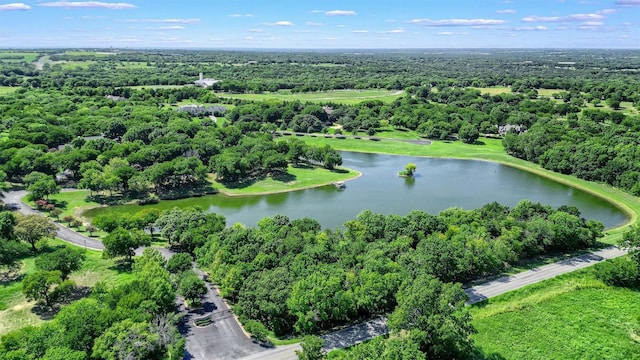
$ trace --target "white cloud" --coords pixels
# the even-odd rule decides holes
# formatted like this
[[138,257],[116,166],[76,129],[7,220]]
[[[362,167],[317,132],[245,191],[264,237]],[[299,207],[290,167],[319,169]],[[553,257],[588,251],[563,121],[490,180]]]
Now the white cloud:
[[261,29],[249,29],[249,32],[258,33],[263,32],[263,30]]
[[604,15],[616,13],[616,10],[614,9],[602,9],[604,10],[597,11],[596,14],[600,14]]
[[496,13],[501,14],[511,14],[516,13],[516,10],[510,9],[504,9],[500,10],[496,10]]
[[396,21],[397,20],[392,19],[389,19],[385,20],[385,22],[390,23],[392,23]]
[[231,14],[227,16],[231,17],[253,17],[253,15],[251,14]]
[[50,2],[39,4],[39,6],[48,7],[54,7],[77,8],[98,8],[116,10],[138,8],[134,5],[129,3],[112,3],[93,1],[79,2],[59,1],[57,2]]
[[196,18],[190,19],[168,18],[166,19],[128,19],[124,21],[129,22],[133,22],[154,23],[177,24],[189,24],[200,23],[201,19]]
[[499,25],[507,22],[503,20],[493,19],[445,19],[441,20],[421,19],[414,19],[409,21],[410,23],[427,25],[428,26],[467,26],[490,25]]
[[323,24],[321,23],[313,22],[309,21],[304,24],[307,26],[312,27],[316,27],[323,26]]
[[352,33],[369,33],[369,30],[353,30]]
[[538,26],[533,26],[521,27],[517,27],[513,30],[518,31],[544,31],[548,30],[548,28],[544,26],[540,26],[540,25]]
[[355,11],[345,10],[331,10],[333,11],[329,11],[325,12],[325,15],[330,16],[355,16],[356,14],[356,12]]
[[334,37],[327,37],[325,38],[324,39],[324,40],[333,41],[340,40],[340,38]]
[[312,10],[311,13],[325,13],[325,11],[323,10],[319,10],[315,9],[317,10]]
[[404,29],[400,28],[396,29],[395,29],[387,31],[382,31],[379,33],[384,34],[395,34],[404,33],[405,31]]
[[440,32],[436,33],[436,35],[443,36],[463,35],[467,35],[469,33],[465,32],[457,32],[443,31],[445,32]]
[[590,22],[585,22],[580,25],[585,26],[592,26],[590,27],[603,26],[604,24],[604,22],[596,21],[588,21]]
[[173,25],[175,26],[169,26],[159,27],[158,30],[182,30],[186,28],[183,26],[177,25]]
[[605,17],[601,16],[603,15],[591,13],[593,14],[574,14],[566,16],[555,16],[551,17],[537,16],[534,15],[522,18],[521,21],[526,22],[561,22],[584,21],[588,21],[599,20]]
[[273,26],[294,26],[294,24],[292,22],[288,21],[276,21],[278,22],[270,23],[262,23],[262,25]]
[[10,3],[8,4],[0,5],[0,11],[4,11],[21,10],[30,10],[31,6],[28,5],[23,3]]
[[624,6],[640,6],[640,0],[616,0],[615,3],[615,5]]

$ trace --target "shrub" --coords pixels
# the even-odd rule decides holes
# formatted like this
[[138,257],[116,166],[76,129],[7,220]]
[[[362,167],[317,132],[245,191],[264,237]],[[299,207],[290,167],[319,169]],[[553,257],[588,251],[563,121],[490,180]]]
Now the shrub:
[[609,260],[599,265],[596,269],[596,277],[608,285],[632,288],[640,286],[640,282],[638,266],[634,261],[627,257],[622,257],[610,260]]

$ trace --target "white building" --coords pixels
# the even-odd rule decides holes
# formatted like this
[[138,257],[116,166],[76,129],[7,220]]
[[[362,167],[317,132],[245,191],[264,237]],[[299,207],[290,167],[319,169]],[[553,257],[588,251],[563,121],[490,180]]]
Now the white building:
[[220,81],[218,80],[217,80],[209,78],[205,78],[203,77],[203,73],[200,73],[199,76],[199,80],[195,81],[195,85],[200,86],[204,88],[211,86],[216,83]]

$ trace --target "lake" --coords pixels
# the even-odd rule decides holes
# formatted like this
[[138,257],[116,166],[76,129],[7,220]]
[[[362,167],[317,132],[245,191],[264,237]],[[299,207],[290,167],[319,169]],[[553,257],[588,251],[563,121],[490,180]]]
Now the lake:
[[[528,172],[492,162],[468,160],[423,158],[389,155],[342,152],[343,166],[361,171],[363,176],[345,183],[345,189],[341,190],[332,185],[323,187],[280,194],[236,197],[216,195],[162,202],[149,206],[165,209],[175,207],[199,206],[207,212],[215,212],[225,216],[229,225],[239,222],[252,227],[262,218],[279,214],[286,215],[292,219],[307,217],[317,219],[324,227],[335,228],[356,217],[359,212],[366,209],[379,213],[405,215],[412,210],[421,210],[434,214],[451,207],[474,209],[494,201],[511,207],[524,199],[557,207],[561,205],[573,205],[580,209],[584,218],[602,221],[608,229],[626,221],[626,215],[610,203],[594,195]],[[397,175],[409,162],[417,164],[415,178],[404,178]],[[136,212],[145,208],[139,205],[124,205],[112,208],[118,211]],[[93,217],[104,209],[99,209],[86,214]]]

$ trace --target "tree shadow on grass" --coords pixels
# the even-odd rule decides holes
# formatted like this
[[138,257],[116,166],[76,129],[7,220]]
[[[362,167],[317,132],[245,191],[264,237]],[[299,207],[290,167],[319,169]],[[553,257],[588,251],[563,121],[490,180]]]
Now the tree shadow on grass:
[[349,171],[344,169],[341,169],[335,168],[329,171],[331,171],[331,172],[340,174],[344,174],[349,173]]
[[125,259],[120,259],[116,260],[114,265],[111,266],[107,269],[113,270],[119,273],[119,274],[124,273],[129,273],[133,270],[132,269],[133,262]]
[[67,294],[59,299],[56,303],[49,306],[43,304],[39,302],[31,309],[31,312],[38,316],[42,320],[51,320],[60,310],[64,306],[88,296],[91,292],[91,288],[87,286],[76,286]]
[[19,272],[19,268],[15,271],[12,269],[0,272],[0,287],[8,286],[15,282],[21,282],[27,274]]
[[66,210],[68,206],[68,202],[65,200],[58,200],[52,199],[47,201],[50,203],[54,205],[57,208],[64,210]]
[[287,183],[295,181],[298,178],[294,175],[289,173],[279,173],[279,174],[271,176],[273,180],[285,183]]

